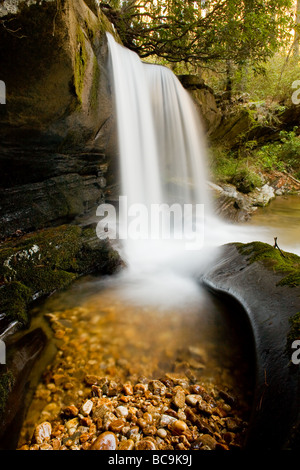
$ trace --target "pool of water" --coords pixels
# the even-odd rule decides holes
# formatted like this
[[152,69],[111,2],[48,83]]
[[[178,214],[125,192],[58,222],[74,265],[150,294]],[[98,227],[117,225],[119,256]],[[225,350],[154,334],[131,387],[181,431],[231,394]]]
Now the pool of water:
[[276,197],[266,208],[258,208],[257,210],[247,225],[253,228],[257,227],[259,237],[269,244],[274,244],[274,238],[277,237],[278,245],[287,251],[290,251],[300,255],[300,196],[282,196],[280,197]]
[[[141,376],[150,379],[158,379],[166,374],[180,374],[207,387],[219,387],[233,392],[239,399],[241,412],[247,417],[251,406],[253,386],[253,349],[244,320],[244,316],[236,305],[225,306],[221,301],[197,285],[187,301],[185,297],[174,306],[143,304],[139,296],[133,297],[128,295],[128,280],[116,277],[107,279],[85,278],[74,284],[71,289],[52,296],[39,308],[34,311],[36,325],[47,321],[53,328],[53,341],[58,350],[55,358],[51,357],[51,361],[37,387],[21,432],[20,445],[30,438],[37,423],[47,420],[53,420],[64,407],[77,402],[86,392],[84,380],[85,375],[94,375],[106,377],[111,380],[136,383]],[[57,387],[54,394],[49,386],[49,379],[64,374],[64,385]]]

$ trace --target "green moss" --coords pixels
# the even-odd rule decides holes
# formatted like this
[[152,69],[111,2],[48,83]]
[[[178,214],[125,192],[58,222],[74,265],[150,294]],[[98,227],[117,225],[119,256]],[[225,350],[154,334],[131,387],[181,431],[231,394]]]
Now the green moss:
[[300,311],[293,316],[289,319],[290,326],[290,330],[287,339],[287,349],[290,354],[291,346],[292,344],[295,340],[300,339]]
[[76,40],[77,38],[77,48],[75,56],[75,78],[74,76],[76,94],[80,103],[82,102],[82,93],[84,85],[84,81],[85,73],[87,65],[88,57],[86,49],[85,41],[85,37],[84,33],[78,25]]
[[32,290],[20,282],[14,281],[13,282],[7,283],[0,287],[0,312],[5,314],[9,320],[16,320],[25,325],[28,323],[27,307],[32,297]]
[[247,166],[243,166],[242,168],[238,169],[236,173],[232,177],[229,182],[236,186],[237,190],[241,192],[246,194],[251,192],[257,187],[262,187],[262,180],[255,172],[250,170]]
[[28,272],[26,281],[28,286],[29,285],[33,292],[37,292],[40,295],[46,295],[56,290],[58,290],[68,286],[77,276],[73,273],[68,272],[59,270],[54,270],[50,268],[38,268],[38,267],[29,271]]
[[30,272],[34,270],[39,278],[38,269],[46,268],[50,268],[54,270],[67,270],[76,271],[77,267],[76,260],[76,254],[80,248],[82,243],[80,239],[82,230],[79,226],[61,226],[60,227],[44,230],[25,236],[19,240],[6,243],[0,250],[0,281],[4,282],[17,280],[25,283],[34,289],[34,285],[31,285],[30,280],[36,277]]
[[98,100],[98,95],[100,76],[100,70],[96,55],[95,57],[94,55],[93,62],[93,78],[90,96],[90,99],[91,107],[94,108],[96,107]]
[[261,262],[268,268],[283,275],[282,279],[276,285],[285,286],[296,287],[300,285],[300,257],[295,254],[287,252],[281,252],[276,248],[268,244],[260,242],[253,242],[248,244],[237,244],[236,246],[241,254],[249,256],[248,261],[250,263],[257,262]]
[[7,241],[0,246],[0,313],[5,313],[12,320],[17,320],[26,325],[28,321],[27,313],[28,307],[34,297],[48,295],[55,291],[66,287],[81,275],[95,272],[109,274],[114,272],[121,263],[119,254],[113,250],[108,242],[97,238],[95,230],[91,228],[83,229],[78,226],[65,225],[58,227],[45,229],[31,234],[26,235],[21,238]]
[[0,376],[0,416],[1,416],[6,406],[9,394],[14,384],[14,378],[12,372],[8,371]]

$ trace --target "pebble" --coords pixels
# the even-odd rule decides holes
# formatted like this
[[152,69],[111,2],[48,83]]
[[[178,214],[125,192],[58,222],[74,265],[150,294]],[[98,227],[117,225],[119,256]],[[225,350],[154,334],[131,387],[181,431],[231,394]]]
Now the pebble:
[[100,434],[96,440],[93,443],[90,448],[90,450],[116,450],[117,448],[117,439],[115,434],[111,432],[105,432],[101,434]]
[[43,422],[36,427],[34,435],[35,440],[37,444],[42,444],[49,440],[50,440],[52,429],[52,427],[50,423],[48,422]]
[[185,397],[185,400],[187,404],[192,406],[196,406],[198,402],[201,398],[200,399],[199,395],[194,394],[190,394]]
[[148,387],[151,392],[155,395],[165,396],[167,389],[166,387],[161,381],[157,380],[152,380],[151,382],[150,380]]
[[125,383],[123,386],[123,390],[125,394],[125,395],[129,396],[133,395],[133,388],[131,384],[129,383]]
[[157,434],[160,438],[164,439],[167,435],[167,433],[166,429],[162,428],[160,428],[157,430]]
[[120,443],[118,450],[133,450],[135,444],[133,440],[129,439]]
[[141,440],[135,444],[135,449],[138,450],[156,450],[156,445],[152,441],[145,439],[143,439]]
[[65,426],[68,431],[69,435],[73,435],[77,428],[79,424],[79,420],[78,418],[74,418],[66,422]]
[[186,397],[184,391],[182,390],[177,390],[173,398],[173,402],[177,408],[183,408],[185,404]]
[[70,405],[63,409],[63,413],[67,416],[73,416],[73,417],[77,416],[79,412],[78,408],[74,405]]
[[211,450],[215,450],[217,442],[216,441],[212,436],[208,434],[203,434],[205,435],[200,436],[199,440],[203,445],[208,447]]
[[161,417],[160,422],[160,426],[163,427],[171,425],[172,423],[176,421],[176,418],[173,417],[165,414],[164,413]]
[[125,424],[125,421],[122,419],[115,419],[110,423],[109,428],[112,432],[117,433],[119,433],[121,431]]
[[175,420],[169,427],[170,431],[175,435],[180,435],[184,433],[188,430],[188,426],[187,425],[184,421],[179,420]]
[[88,415],[91,413],[93,406],[93,402],[90,400],[88,400],[84,402],[81,408],[81,412],[85,415],[87,416]]
[[127,417],[129,412],[128,413],[128,408],[124,406],[118,406],[115,411],[117,416],[121,418],[121,417],[125,418]]

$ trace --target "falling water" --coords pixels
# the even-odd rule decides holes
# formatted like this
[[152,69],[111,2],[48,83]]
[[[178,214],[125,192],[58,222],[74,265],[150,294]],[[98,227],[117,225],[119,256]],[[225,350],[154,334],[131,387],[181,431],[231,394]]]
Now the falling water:
[[[189,207],[191,212],[185,212],[182,208],[182,218],[173,222],[171,237],[166,239],[162,237],[153,237],[153,230],[150,235],[136,239],[127,238],[124,242],[122,253],[128,263],[129,268],[126,274],[126,293],[131,292],[127,283],[133,282],[135,298],[153,300],[153,292],[158,303],[182,300],[194,297],[200,288],[190,276],[212,261],[212,254],[208,249],[209,244],[215,247],[217,243],[211,243],[217,233],[212,222],[213,215],[207,189],[207,174],[205,166],[205,151],[201,125],[194,103],[173,72],[166,67],[143,63],[135,53],[117,43],[112,36],[108,34],[113,89],[116,109],[120,157],[122,195],[126,196],[128,207],[134,207],[138,204],[146,205],[149,215],[154,204],[171,208],[175,205]],[[203,243],[205,237],[209,241],[204,252],[197,244],[197,249],[190,249],[182,227],[189,221],[192,232],[197,234]],[[151,218],[151,229],[158,229],[155,224],[170,222],[170,211],[163,221]]]
[[[197,110],[190,96],[173,73],[167,67],[143,63],[138,55],[117,43],[112,36],[108,34],[113,89],[116,109],[120,155],[122,194],[127,197],[128,208],[143,204],[151,214],[151,207],[156,204],[168,206],[178,204],[204,208],[204,212],[181,213],[180,228],[190,219],[194,231],[202,235],[201,246],[197,245],[197,249],[187,249],[187,238],[178,236],[178,225],[174,224],[171,238],[165,240],[161,237],[143,236],[139,240],[128,237],[124,241],[122,254],[127,261],[129,267],[126,273],[126,293],[132,293],[129,285],[134,285],[134,296],[141,300],[152,301],[154,296],[157,303],[161,303],[195,298],[195,294],[199,289],[194,279],[202,274],[214,260],[220,246],[226,243],[235,241],[248,242],[259,239],[257,227],[237,227],[223,222],[214,215],[207,185],[206,157],[205,140]],[[151,224],[155,225],[161,221],[151,219]],[[264,234],[260,231],[262,239]]]

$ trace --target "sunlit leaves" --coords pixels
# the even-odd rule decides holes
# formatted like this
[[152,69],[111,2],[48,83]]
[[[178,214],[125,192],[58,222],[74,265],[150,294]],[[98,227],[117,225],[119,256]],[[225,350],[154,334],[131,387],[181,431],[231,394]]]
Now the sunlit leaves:
[[238,64],[260,62],[265,61],[290,37],[294,20],[291,14],[291,0],[243,0],[239,2],[232,0],[207,0],[203,1],[181,0],[132,0],[122,1],[112,0],[101,4],[103,10],[114,23],[125,45],[134,50],[143,58],[155,55],[171,62],[207,63],[211,61],[231,61]]

